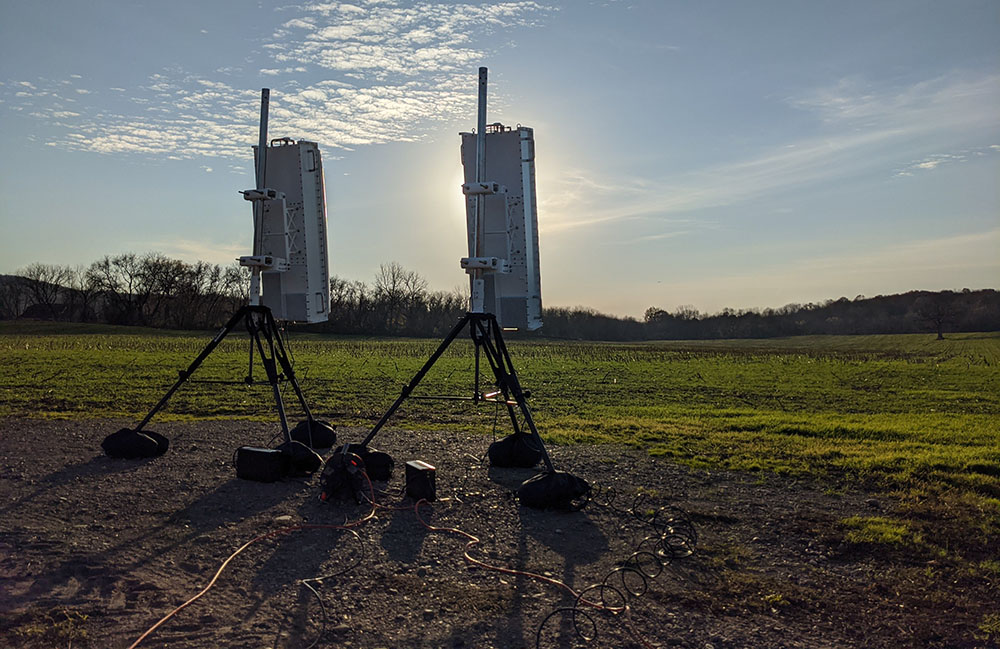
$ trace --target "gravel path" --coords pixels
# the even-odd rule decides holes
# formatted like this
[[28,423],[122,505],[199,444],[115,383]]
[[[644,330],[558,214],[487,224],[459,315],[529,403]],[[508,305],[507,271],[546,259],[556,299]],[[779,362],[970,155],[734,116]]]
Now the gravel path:
[[[308,528],[254,543],[231,562],[211,591],[162,626],[139,646],[182,648],[208,647],[293,648],[321,647],[532,648],[543,624],[541,647],[988,647],[973,635],[983,610],[948,609],[924,589],[906,587],[910,567],[871,552],[847,551],[835,533],[839,519],[882,510],[884,497],[862,492],[826,492],[822,485],[680,467],[633,450],[605,445],[550,448],[555,464],[619,495],[615,503],[628,508],[639,488],[647,495],[640,510],[672,505],[685,509],[699,534],[697,553],[668,565],[630,605],[628,613],[556,611],[573,605],[573,596],[553,584],[470,565],[462,556],[466,538],[425,528],[400,490],[403,462],[421,458],[437,467],[438,501],[420,511],[435,525],[461,528],[482,541],[470,554],[491,565],[536,573],[579,590],[602,579],[626,560],[651,530],[639,521],[596,502],[576,513],[536,511],[519,506],[512,492],[533,470],[490,469],[480,461],[490,440],[457,432],[417,433],[387,428],[374,443],[397,459],[391,482],[378,484],[381,508],[354,532]],[[234,549],[262,533],[300,524],[339,524],[364,517],[368,508],[349,499],[320,502],[317,477],[266,484],[237,480],[230,461],[239,445],[265,445],[275,430],[272,424],[225,421],[152,425],[172,441],[168,454],[146,461],[111,460],[100,453],[103,436],[132,422],[0,420],[0,647],[127,647],[164,615],[200,590]],[[340,441],[360,441],[364,431],[341,427]],[[597,636],[589,645],[573,630],[577,629]]]

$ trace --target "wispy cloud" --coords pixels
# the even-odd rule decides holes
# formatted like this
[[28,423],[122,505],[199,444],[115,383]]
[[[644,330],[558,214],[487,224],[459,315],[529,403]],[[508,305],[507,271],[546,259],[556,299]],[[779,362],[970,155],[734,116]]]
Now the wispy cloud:
[[[426,137],[431,124],[471,113],[475,100],[470,68],[486,53],[476,45],[480,37],[494,31],[533,26],[551,11],[533,1],[475,4],[424,2],[403,6],[392,0],[383,0],[359,6],[342,2],[311,2],[279,9],[287,18],[261,45],[265,57],[256,68],[265,76],[281,77],[274,94],[271,115],[272,132],[319,141],[323,146],[345,148],[396,141],[412,141]],[[0,90],[0,99],[8,110],[26,111],[52,128],[48,146],[105,153],[135,153],[178,159],[206,156],[245,158],[258,116],[257,91],[234,87],[222,78],[173,69],[152,75],[142,88],[113,88],[115,102],[93,88],[84,87],[79,74],[65,80],[17,80]],[[121,108],[120,95],[128,96],[129,106]]]
[[466,68],[483,55],[473,44],[473,36],[499,29],[532,25],[549,10],[535,1],[477,4],[448,4],[437,2],[419,2],[404,7],[394,2],[369,3],[364,8],[345,2],[317,2],[304,5],[302,14],[285,22],[265,48],[271,51],[276,61],[311,64],[332,70],[354,72],[365,78],[384,80],[395,75],[413,77],[425,74],[437,75]]
[[194,240],[182,238],[174,238],[155,241],[146,240],[130,242],[125,242],[124,249],[154,250],[170,257],[190,262],[204,261],[225,266],[234,263],[241,255],[245,255],[250,236],[246,241],[216,241]]
[[917,173],[930,171],[954,164],[967,162],[968,160],[993,154],[1000,153],[1000,147],[993,145],[969,149],[965,149],[955,153],[933,154],[911,162],[897,171],[894,175],[898,177],[912,176]]
[[[914,160],[912,154],[948,140],[995,136],[1000,130],[1000,74],[976,78],[940,78],[903,88],[878,91],[852,79],[787,101],[790,105],[815,114],[822,125],[813,136],[778,144],[746,159],[714,165],[668,178],[630,178],[617,183],[612,177],[598,184],[577,180],[559,191],[569,198],[550,201],[544,228],[553,231],[639,219],[670,219],[697,210],[743,203],[797,187],[859,173],[881,173],[887,177],[911,174],[997,151],[989,144],[946,154],[926,154]],[[613,200],[609,200],[602,186],[615,186]],[[907,162],[901,167],[901,154]]]
[[616,194],[613,201],[606,200],[599,192],[588,192],[585,185],[579,187],[574,210],[554,210],[545,226],[552,231],[618,221],[651,218],[666,218],[697,210],[741,203],[780,190],[821,180],[848,169],[855,170],[860,151],[885,141],[893,132],[879,132],[810,139],[772,149],[754,158],[716,165],[665,179],[629,180],[631,184],[639,188],[627,195]]
[[968,129],[980,125],[997,125],[1000,121],[996,109],[1000,96],[1000,74],[971,77],[947,75],[896,88],[881,87],[857,77],[841,79],[837,84],[818,89],[787,101],[792,106],[816,113],[828,124],[852,126],[858,128],[883,128],[890,124],[897,129],[920,131],[956,128]]
[[919,239],[890,244],[873,251],[848,255],[836,255],[809,260],[800,260],[806,270],[815,275],[836,270],[841,273],[849,273],[859,277],[891,273],[898,275],[909,273],[929,274],[943,271],[992,269],[992,276],[1000,281],[1000,258],[995,254],[1000,248],[1000,228],[987,231],[955,235],[931,239]]

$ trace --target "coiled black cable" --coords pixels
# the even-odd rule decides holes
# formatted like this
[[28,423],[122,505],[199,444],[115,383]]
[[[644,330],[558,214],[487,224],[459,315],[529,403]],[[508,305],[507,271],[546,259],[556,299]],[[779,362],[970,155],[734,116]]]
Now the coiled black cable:
[[601,612],[613,616],[623,615],[625,629],[641,644],[648,649],[654,647],[635,630],[630,620],[630,602],[646,593],[650,586],[650,581],[658,577],[673,561],[692,555],[697,547],[697,532],[693,523],[682,509],[671,505],[655,506],[650,496],[641,492],[627,497],[610,488],[595,484],[590,501],[618,515],[640,523],[648,533],[637,543],[635,549],[620,565],[609,571],[601,581],[582,590],[571,605],[557,608],[544,618],[537,629],[535,647],[539,649],[543,646],[543,632],[550,622],[568,617],[577,640],[588,644],[598,638],[598,621],[594,613]]

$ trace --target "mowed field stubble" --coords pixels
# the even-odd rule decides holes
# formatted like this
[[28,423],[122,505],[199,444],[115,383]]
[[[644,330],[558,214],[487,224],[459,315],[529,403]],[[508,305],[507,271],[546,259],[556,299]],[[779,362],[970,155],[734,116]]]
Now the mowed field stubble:
[[[677,341],[622,344],[512,339],[508,344],[543,437],[551,445],[627,444],[669,460],[702,469],[745,471],[765,481],[778,477],[822,484],[829,494],[863,491],[884,500],[874,515],[845,518],[821,533],[861,552],[885,553],[995,584],[1000,577],[1000,333],[966,333],[935,340],[935,335],[823,336],[765,340]],[[141,418],[208,342],[212,334],[42,323],[0,323],[0,416],[15,418]],[[289,340],[297,374],[315,416],[342,425],[372,425],[436,347],[438,341],[316,336],[292,333]],[[163,420],[240,419],[277,421],[269,386],[245,384],[249,357],[247,336],[235,334],[224,342],[154,421]],[[453,430],[504,435],[509,427],[505,412],[464,402],[409,399],[389,425],[426,431]],[[414,394],[470,396],[472,388],[472,342],[454,343]],[[1000,636],[1000,616],[987,614],[979,626],[987,643]],[[285,386],[284,397],[294,422],[300,414],[291,389]],[[255,379],[265,379],[259,363],[254,369]]]
[[[997,465],[1000,460],[1000,333],[953,334],[938,342],[933,335],[817,336],[762,340],[684,341],[619,344],[552,341],[510,341],[511,353],[544,438],[554,444],[624,442],[693,465],[800,475],[901,481],[924,480],[1000,497]],[[142,418],[211,339],[211,334],[93,326],[0,323],[0,348],[6,360],[0,367],[0,416],[50,418],[113,417]],[[338,424],[366,425],[379,417],[436,347],[437,340],[375,339],[291,334],[290,347],[299,380],[315,415]],[[157,418],[161,420],[230,418],[258,420],[276,419],[268,385],[246,385],[250,345],[245,336],[233,334],[212,354]],[[453,427],[485,433],[507,424],[491,407],[472,408],[461,402],[409,400],[393,420],[394,425],[422,429]],[[447,350],[414,394],[465,396],[472,395],[472,343],[460,340]],[[283,394],[292,414],[299,409],[288,386]],[[258,363],[253,378],[264,381],[264,371]]]

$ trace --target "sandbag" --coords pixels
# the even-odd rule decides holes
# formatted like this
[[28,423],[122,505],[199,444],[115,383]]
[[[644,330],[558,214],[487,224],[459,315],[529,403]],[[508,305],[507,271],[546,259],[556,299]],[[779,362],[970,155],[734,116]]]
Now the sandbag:
[[583,479],[562,471],[556,471],[539,474],[525,481],[518,490],[517,494],[521,504],[529,507],[541,509],[560,509],[574,511],[581,509],[589,500],[591,489],[589,484]]
[[296,441],[290,441],[280,445],[275,449],[285,455],[288,461],[288,475],[298,475],[311,474],[319,470],[323,463],[322,457],[302,442]]
[[377,481],[390,481],[394,465],[394,459],[387,453],[378,451],[373,449],[362,455],[365,465],[366,471],[370,479]]
[[394,460],[389,454],[372,449],[361,444],[345,444],[334,450],[334,454],[355,454],[361,458],[365,471],[370,479],[374,481],[390,481],[394,465]]
[[491,466],[500,467],[511,467],[530,468],[535,466],[542,459],[542,452],[533,444],[534,440],[527,433],[514,433],[489,445],[488,454]]
[[332,447],[336,442],[337,437],[334,427],[325,422],[307,419],[297,424],[289,433],[292,440],[302,443],[312,448],[326,449]]
[[104,439],[101,446],[108,457],[129,459],[158,457],[166,452],[169,446],[169,440],[165,437],[152,431],[137,431],[127,428],[123,428],[109,435]]

